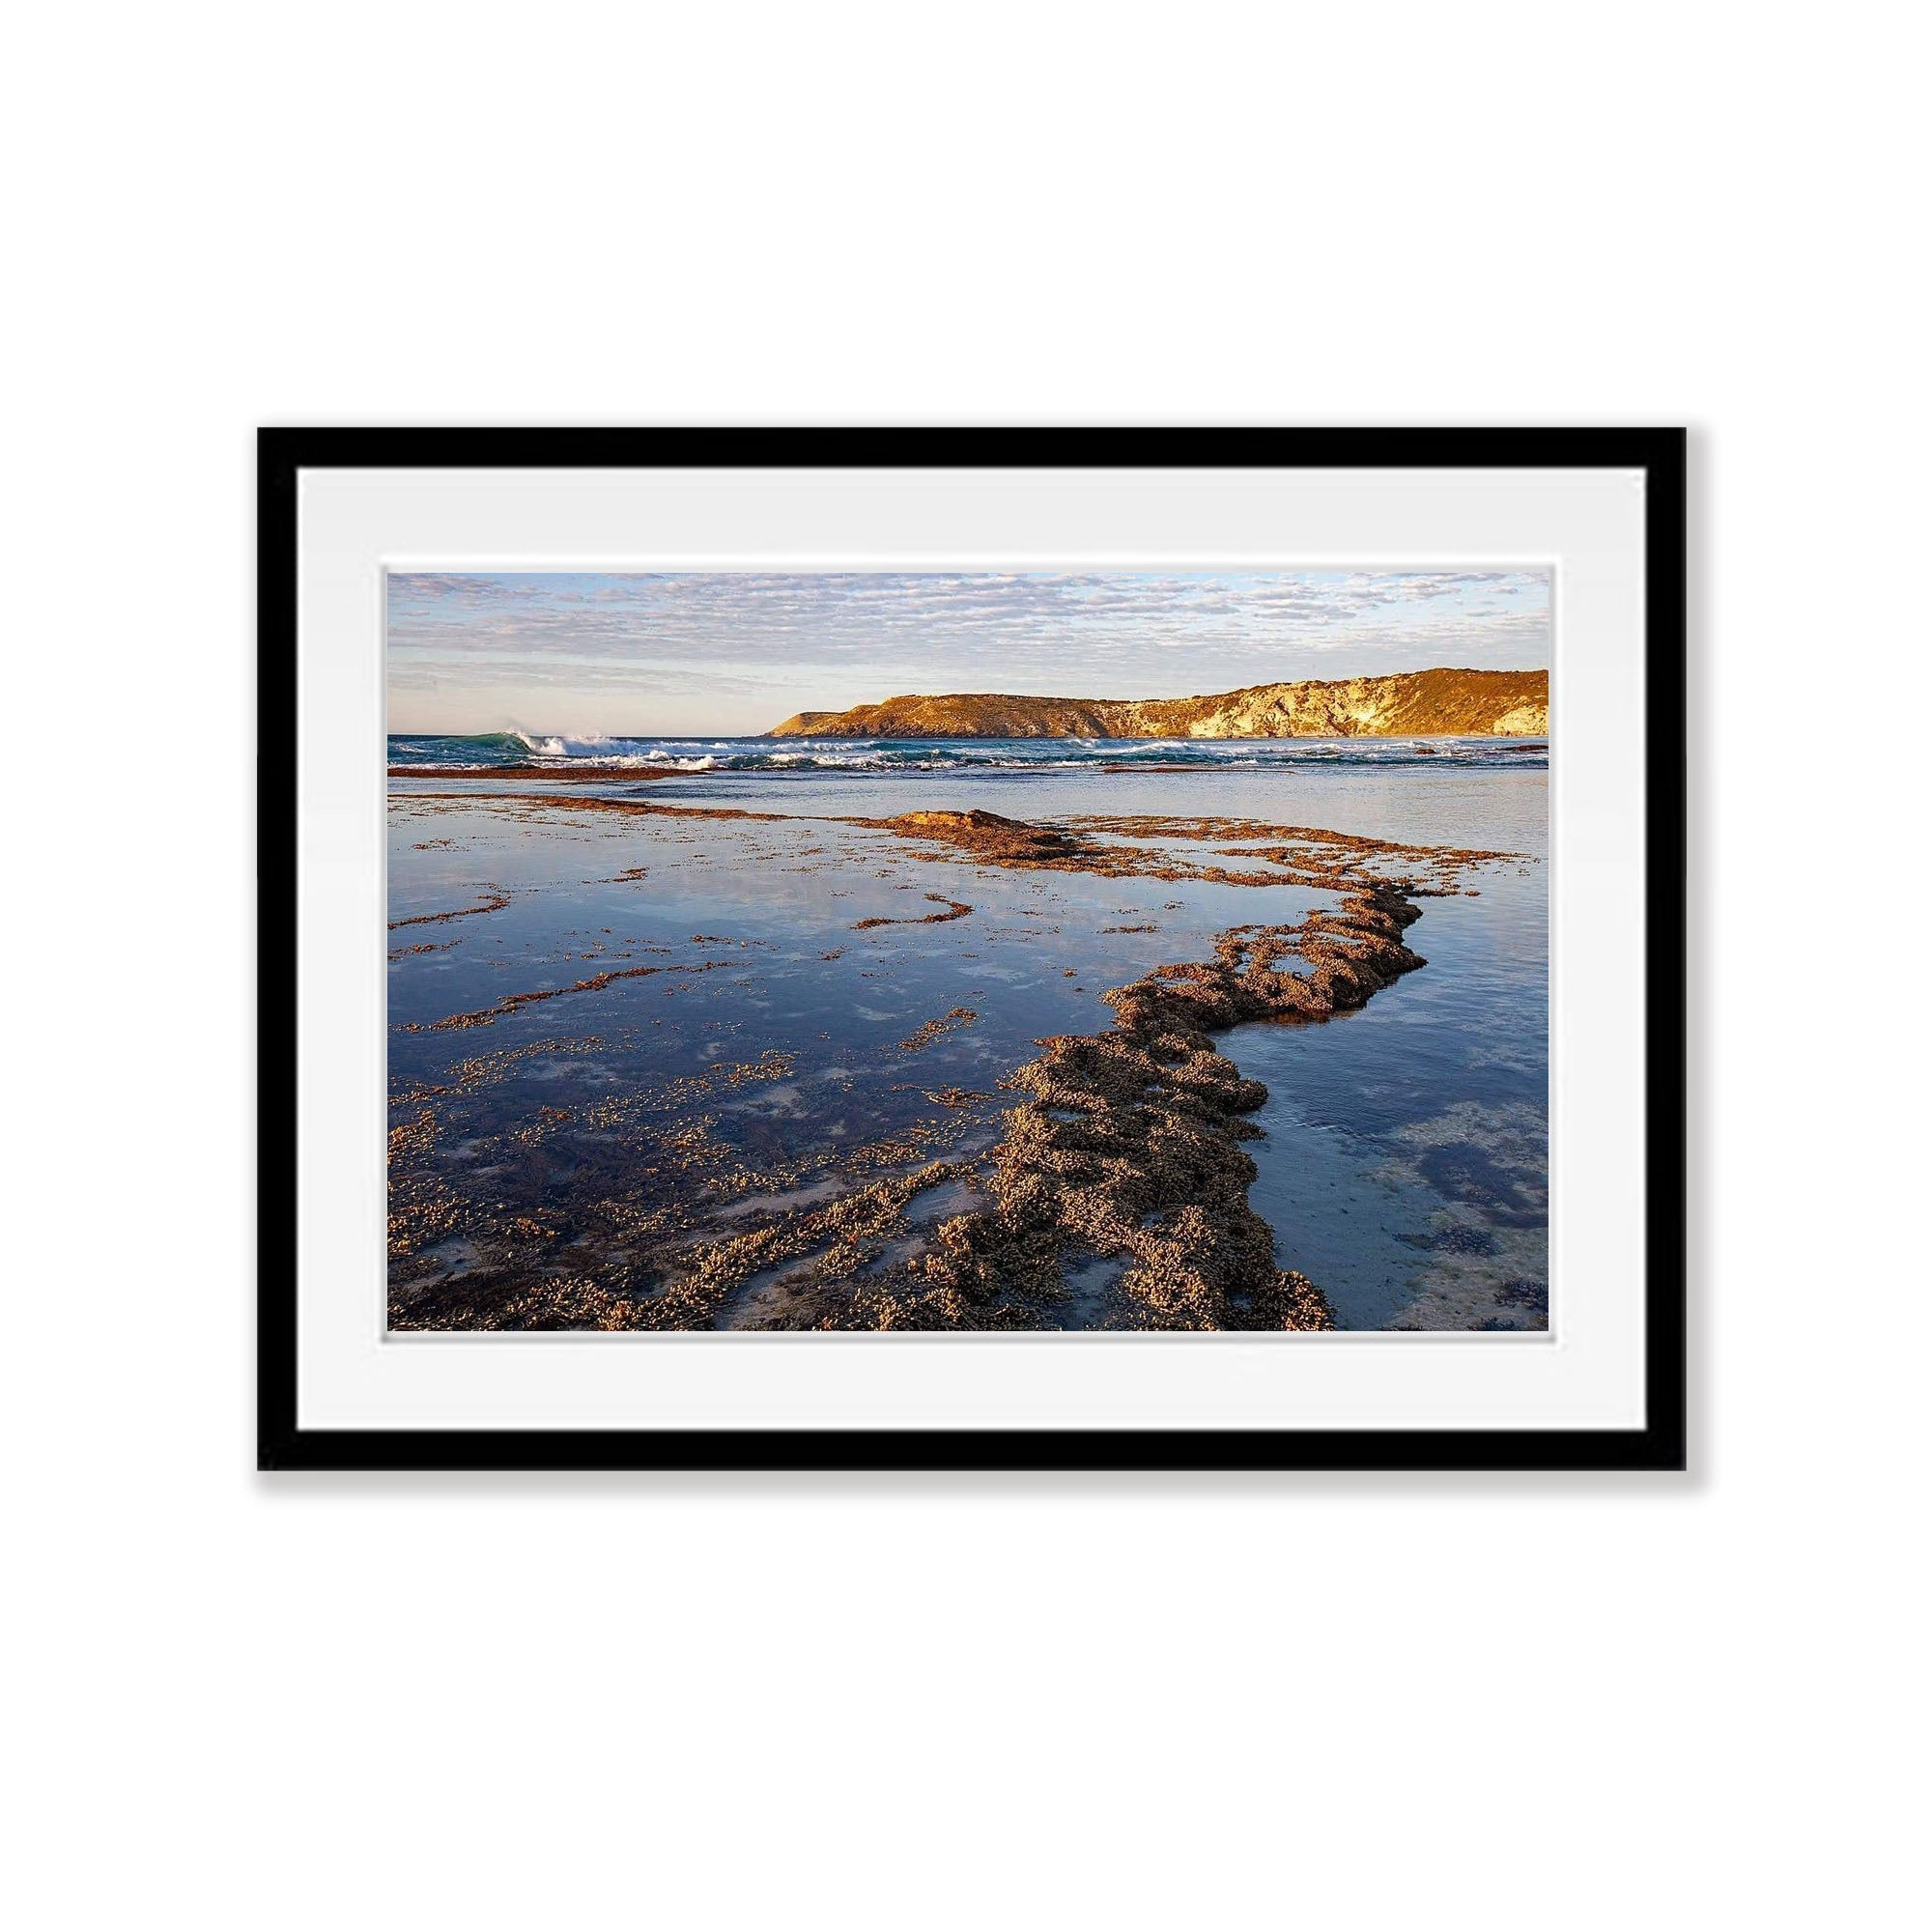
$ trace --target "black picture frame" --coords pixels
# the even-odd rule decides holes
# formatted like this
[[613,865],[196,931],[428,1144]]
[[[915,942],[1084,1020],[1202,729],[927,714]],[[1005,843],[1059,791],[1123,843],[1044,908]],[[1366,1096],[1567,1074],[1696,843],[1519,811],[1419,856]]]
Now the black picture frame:
[[258,757],[258,1134],[257,1429],[260,1470],[1684,1470],[1687,1454],[1686,1099],[1686,432],[1676,428],[1409,429],[380,429],[284,427],[258,432],[258,746],[290,743],[295,726],[298,471],[318,468],[1044,467],[1065,468],[1611,468],[1645,471],[1646,1196],[1644,1426],[1629,1430],[306,1430],[298,1424],[295,942],[298,808],[293,760]]

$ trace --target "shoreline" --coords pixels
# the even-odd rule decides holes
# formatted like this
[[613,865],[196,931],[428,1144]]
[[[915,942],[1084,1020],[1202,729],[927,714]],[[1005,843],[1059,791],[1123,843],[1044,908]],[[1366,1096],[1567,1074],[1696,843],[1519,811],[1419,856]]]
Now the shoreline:
[[585,758],[553,763],[533,761],[490,765],[463,765],[443,763],[386,766],[388,779],[460,779],[482,780],[512,779],[555,779],[571,781],[656,781],[666,779],[701,777],[706,774],[667,765],[627,767],[594,764]]
[[[1260,1133],[1248,1119],[1268,1094],[1215,1045],[1215,1036],[1252,1020],[1305,1024],[1355,1009],[1424,961],[1403,942],[1424,897],[1459,893],[1464,867],[1521,854],[1415,845],[1253,819],[1095,814],[1041,825],[982,811],[922,810],[892,817],[782,813],[546,792],[468,790],[401,797],[682,819],[832,821],[892,836],[909,860],[1250,887],[1316,887],[1340,900],[1293,924],[1236,924],[1215,935],[1212,958],[1160,964],[1099,996],[1115,1016],[1101,1032],[1047,1036],[996,1084],[1021,1096],[988,1142],[857,1186],[862,1169],[835,1159],[826,1180],[836,1198],[742,1231],[702,1236],[702,1221],[679,1215],[695,1238],[650,1248],[649,1287],[636,1293],[545,1276],[536,1261],[506,1261],[510,1278],[493,1308],[474,1297],[485,1282],[464,1275],[419,1280],[391,1311],[392,1327],[515,1326],[815,1329],[1003,1329],[1061,1326],[1071,1301],[1100,1299],[1110,1327],[1296,1331],[1334,1326],[1334,1309],[1307,1275],[1275,1266],[1273,1230],[1246,1200],[1258,1170],[1241,1144]],[[567,994],[595,994],[615,981],[708,968],[656,966],[600,973],[430,1023],[430,1032],[476,1027]],[[938,911],[855,926],[943,923],[971,914],[966,900],[928,893]],[[898,1043],[902,1054],[977,1016],[962,1008]],[[921,1221],[935,1202],[963,1194],[974,1206]],[[497,908],[481,903],[440,918],[479,916]],[[1158,838],[1167,849],[1111,841]]]

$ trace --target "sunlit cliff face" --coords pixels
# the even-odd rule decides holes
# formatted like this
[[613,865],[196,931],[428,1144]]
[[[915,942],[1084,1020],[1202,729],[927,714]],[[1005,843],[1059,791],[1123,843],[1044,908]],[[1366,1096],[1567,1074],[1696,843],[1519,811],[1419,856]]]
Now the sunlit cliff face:
[[1349,736],[1544,736],[1548,730],[1548,676],[1546,670],[1497,671],[1441,668],[1384,677],[1263,685],[1224,694],[1173,699],[1121,700],[1018,696],[988,694],[898,696],[843,712],[802,712],[772,728],[775,736],[954,737],[1188,737],[1209,739]]

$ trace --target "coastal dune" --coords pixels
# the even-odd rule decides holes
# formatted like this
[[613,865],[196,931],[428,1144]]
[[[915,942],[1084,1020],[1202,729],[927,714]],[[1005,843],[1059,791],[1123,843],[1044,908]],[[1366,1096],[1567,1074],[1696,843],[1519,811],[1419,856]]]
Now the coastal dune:
[[1547,736],[1548,728],[1548,672],[1435,668],[1389,676],[1260,685],[1223,694],[1165,699],[1093,699],[990,694],[907,695],[839,712],[801,712],[772,727],[771,737],[874,738],[1190,738],[1210,739],[1383,736]]

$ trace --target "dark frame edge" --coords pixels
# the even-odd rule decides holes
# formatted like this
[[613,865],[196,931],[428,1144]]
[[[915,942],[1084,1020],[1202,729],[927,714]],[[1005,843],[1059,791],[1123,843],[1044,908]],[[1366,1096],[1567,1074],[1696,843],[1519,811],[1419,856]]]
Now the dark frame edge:
[[[260,1471],[1684,1471],[1688,1467],[1687,1095],[1687,431],[1679,429],[1095,430],[907,430],[376,429],[264,427],[257,431],[257,756],[258,1025],[257,1466]],[[1645,1424],[1641,1429],[1498,1431],[509,1431],[304,1430],[298,1424],[295,1236],[295,870],[269,863],[294,840],[297,802],[293,761],[271,773],[260,753],[271,724],[296,716],[298,473],[302,467],[845,467],[879,464],[1039,465],[1048,453],[1062,467],[1200,464],[1215,467],[1628,467],[1645,471],[1646,1152]],[[289,992],[273,1009],[258,995],[274,974]]]
[[[263,429],[257,433],[257,633],[256,853],[258,1028],[256,1103],[258,1214],[256,1329],[258,1469],[294,1466],[313,1446],[298,1430],[297,1413],[296,1179],[296,873],[294,863],[275,866],[272,855],[288,854],[296,838],[298,803],[294,760],[273,767],[262,756],[273,724],[287,726],[296,717],[298,507],[297,481],[301,433]],[[263,993],[279,980],[287,996],[272,1005]],[[280,1215],[268,1211],[270,1201],[283,1202]]]
[[1659,1468],[1688,1469],[1689,1283],[1688,1278],[1688,431],[1680,428],[1654,431],[1645,468],[1645,712],[1646,1093],[1645,1269],[1646,1432],[1656,1444]]
[[1322,1471],[1349,1472],[1578,1472],[1680,1471],[1684,1461],[1666,1431],[293,1431],[273,1446],[264,1442],[258,1466],[265,1471],[583,1472],[605,1470],[783,1474],[803,1472],[976,1472],[980,1473]]

